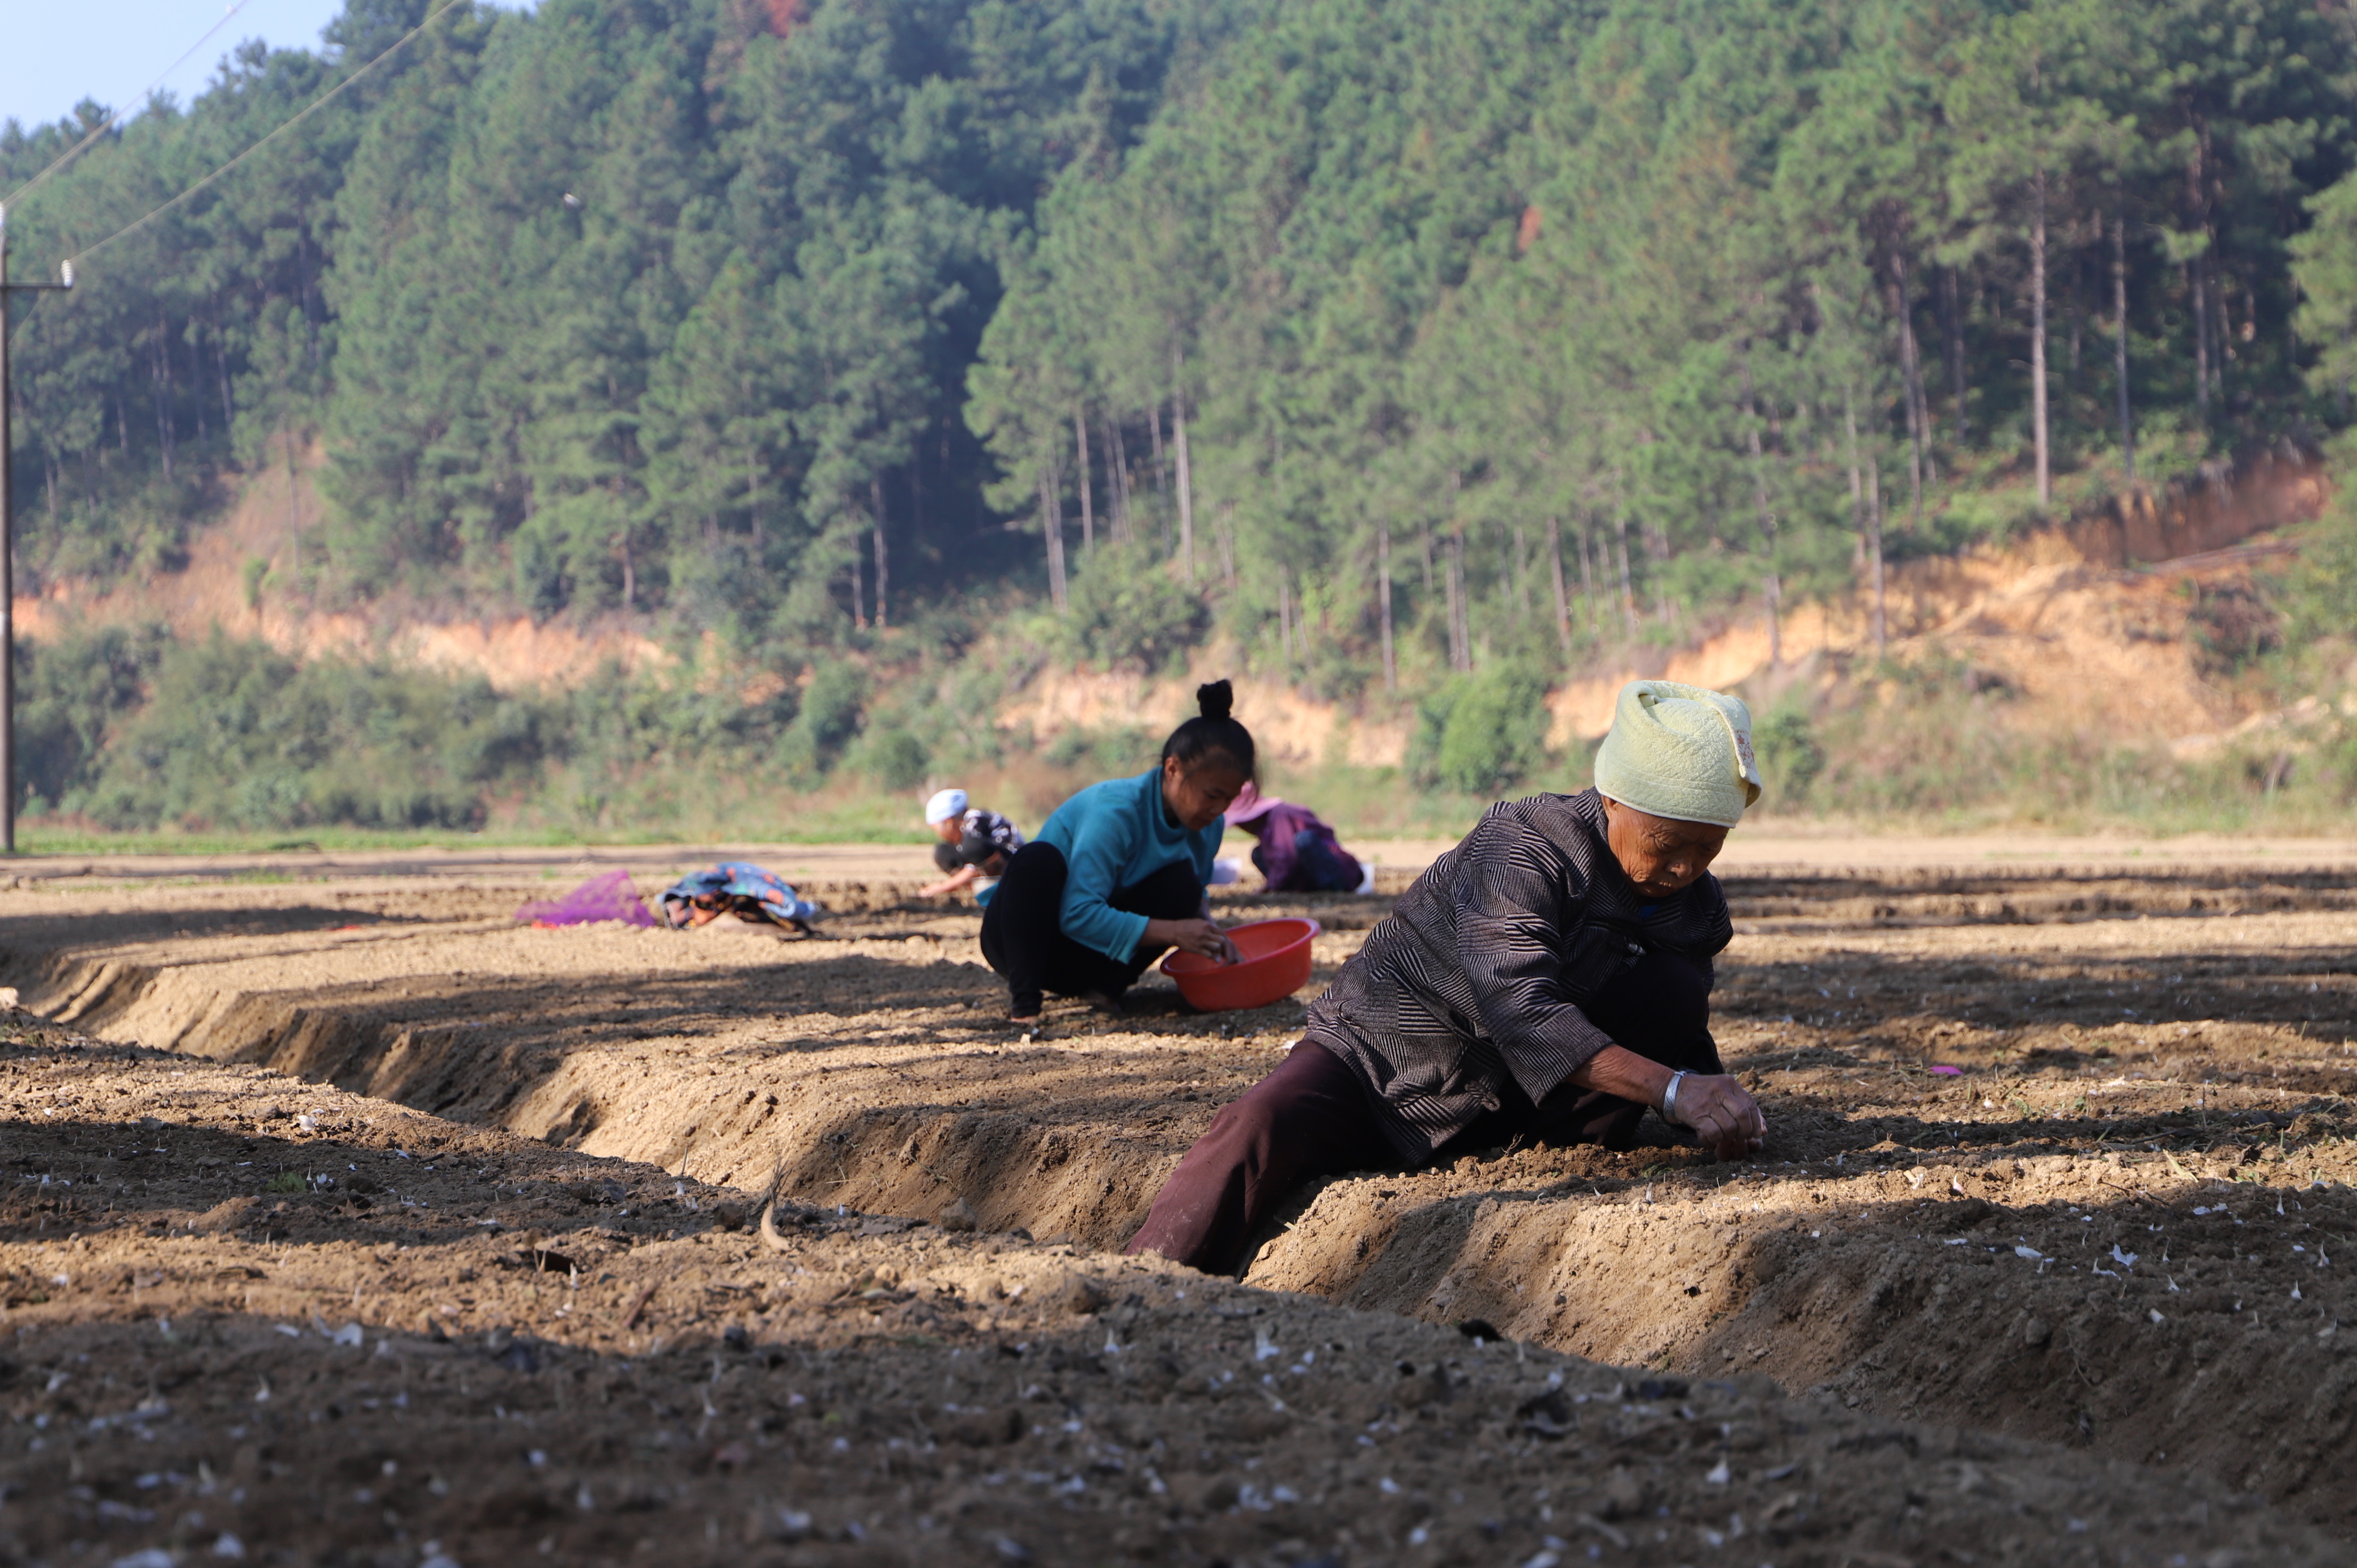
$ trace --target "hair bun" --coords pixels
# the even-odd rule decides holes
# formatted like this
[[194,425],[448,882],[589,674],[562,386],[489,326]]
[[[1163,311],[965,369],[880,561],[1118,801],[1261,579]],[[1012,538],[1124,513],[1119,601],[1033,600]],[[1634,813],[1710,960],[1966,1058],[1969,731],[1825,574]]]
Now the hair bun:
[[1198,686],[1197,696],[1200,714],[1203,718],[1215,721],[1227,719],[1232,715],[1233,704],[1232,686],[1228,680],[1222,679]]

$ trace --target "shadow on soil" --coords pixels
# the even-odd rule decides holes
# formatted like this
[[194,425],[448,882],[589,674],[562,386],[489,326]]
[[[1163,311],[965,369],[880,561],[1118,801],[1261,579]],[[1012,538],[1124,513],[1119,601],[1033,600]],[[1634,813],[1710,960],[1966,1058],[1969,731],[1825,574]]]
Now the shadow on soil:
[[[2193,950],[2154,958],[2057,951],[1954,961],[1887,953],[1723,966],[1719,1008],[1730,1029],[1792,1021],[1802,1038],[1754,1040],[1735,1064],[1761,1079],[1781,1164],[1721,1168],[1687,1148],[1512,1154],[1443,1169],[1343,1178],[1308,1195],[1250,1265],[1248,1281],[1440,1321],[1486,1320],[1516,1339],[1691,1373],[1760,1371],[1863,1408],[2085,1444],[2121,1459],[2207,1469],[2346,1534],[2357,1521],[2357,1458],[2349,1443],[2357,1359],[2342,1349],[2341,1268],[2357,1265],[2357,1206],[2347,1190],[2200,1178],[2186,1162],[2297,1165],[2336,1143],[2339,1129],[2208,1107],[2064,1114],[2029,1105],[2004,1122],[1978,1115],[2023,1088],[2093,1087],[2105,1075],[2263,1084],[2273,1093],[2338,1093],[2348,1080],[2328,1063],[2269,1061],[2270,1049],[2338,1050],[2352,1038],[2357,948],[2323,947],[2277,954]],[[598,1153],[633,1101],[627,1082],[587,1079],[586,1064],[685,1034],[747,1034],[699,1102],[673,1110],[667,1165],[711,1145],[737,1151],[698,1173],[874,1212],[931,1216],[963,1197],[988,1227],[1117,1246],[1189,1139],[1248,1079],[1173,1094],[1189,1036],[1155,1036],[1128,1056],[1014,1043],[990,1019],[996,980],[966,965],[897,961],[853,953],[607,989],[419,980],[408,994],[333,987],[225,1002],[187,1047]],[[154,975],[104,962],[86,940],[74,990],[81,1027],[102,1028]],[[826,1092],[827,1077],[885,1043],[937,1047],[899,1069],[888,1105]],[[1932,1060],[1967,1065],[1969,1085],[1921,1077]],[[1904,1079],[1848,1094],[1842,1079],[1898,1071]],[[1778,1083],[1795,1069],[1818,1075],[1800,1091]],[[2221,891],[2165,884],[2170,898]]]
[[2345,1187],[2286,1194],[2248,1186],[2205,1196],[2150,1154],[2133,1165],[1966,1150],[1942,1165],[1882,1175],[1874,1202],[1828,1171],[1716,1167],[1422,1197],[1416,1178],[1386,1173],[1340,1179],[1313,1195],[1255,1257],[1247,1282],[1434,1320],[1493,1325],[1497,1333],[1602,1359],[1705,1376],[1752,1370],[1877,1414],[1951,1423],[2091,1448],[2115,1457],[2224,1478],[2345,1536],[2357,1527],[2357,1455],[2350,1444],[2357,1395],[2357,1310],[2334,1252],[2346,1240],[2357,1259],[2357,1197]]

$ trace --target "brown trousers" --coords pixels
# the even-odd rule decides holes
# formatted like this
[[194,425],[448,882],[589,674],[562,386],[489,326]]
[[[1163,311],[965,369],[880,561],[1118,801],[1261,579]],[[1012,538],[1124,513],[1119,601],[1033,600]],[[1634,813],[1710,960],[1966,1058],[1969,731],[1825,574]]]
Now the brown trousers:
[[[1151,1251],[1205,1271],[1232,1271],[1255,1232],[1302,1181],[1325,1175],[1401,1168],[1403,1162],[1381,1130],[1366,1088],[1353,1069],[1312,1040],[1304,1040],[1271,1074],[1222,1111],[1170,1176],[1126,1251]],[[1582,1010],[1622,1047],[1674,1069],[1714,1074],[1723,1069],[1708,1028],[1708,988],[1700,969],[1681,956],[1652,950],[1591,998]],[[1433,1152],[1434,1160],[1502,1144],[1516,1136],[1555,1146],[1589,1142],[1618,1149],[1631,1147],[1647,1106],[1567,1084],[1535,1106],[1509,1081],[1500,1105]]]

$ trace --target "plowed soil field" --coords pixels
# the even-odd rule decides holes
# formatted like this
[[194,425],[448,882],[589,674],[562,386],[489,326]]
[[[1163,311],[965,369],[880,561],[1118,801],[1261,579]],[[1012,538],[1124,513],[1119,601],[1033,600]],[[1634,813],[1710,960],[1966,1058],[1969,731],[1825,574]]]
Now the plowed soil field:
[[1311,914],[1324,924],[1311,990],[1258,1013],[1195,1015],[1156,977],[1118,1020],[1068,1010],[1011,1033],[969,908],[919,904],[893,882],[836,882],[822,939],[517,926],[515,906],[548,887],[523,874],[55,877],[0,894],[0,1563],[941,1563],[1328,1564],[2196,1563],[2344,1562],[2357,1527],[2356,1108],[2357,919],[2342,875],[2269,867],[2078,865],[1731,875],[1739,931],[1717,998],[1721,1045],[1766,1104],[1772,1143],[1760,1160],[1722,1165],[1667,1134],[1630,1154],[1506,1147],[1420,1172],[1362,1172],[1304,1192],[1235,1281],[1117,1255],[1163,1176],[1217,1110],[1281,1058],[1313,996],[1389,900],[1226,898],[1223,915]]

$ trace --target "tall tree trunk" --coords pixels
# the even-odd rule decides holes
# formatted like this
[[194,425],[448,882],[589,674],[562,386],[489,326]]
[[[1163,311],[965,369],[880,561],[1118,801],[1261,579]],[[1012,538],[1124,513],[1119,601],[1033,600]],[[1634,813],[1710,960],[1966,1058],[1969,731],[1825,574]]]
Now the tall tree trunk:
[[1465,608],[1467,585],[1464,569],[1464,522],[1458,513],[1462,471],[1452,467],[1448,481],[1448,505],[1451,521],[1446,543],[1448,553],[1445,564],[1448,616],[1451,669],[1462,671],[1470,669],[1469,617]]
[[1218,539],[1223,579],[1228,588],[1232,591],[1238,586],[1234,555],[1233,502],[1223,502],[1221,509]]
[[1428,599],[1434,591],[1436,575],[1433,533],[1427,519],[1419,525],[1419,533],[1424,592]]
[[1968,441],[1967,397],[1968,388],[1962,300],[1956,267],[1942,268],[1942,285],[1945,308],[1946,357],[1951,378],[1955,435],[1960,447]]
[[1449,667],[1453,672],[1463,668],[1458,603],[1459,581],[1453,553],[1445,557],[1444,584],[1444,602]]
[[758,449],[748,446],[746,453],[747,471],[747,506],[749,528],[753,545],[754,564],[758,571],[766,564],[765,523],[760,500],[760,467]]
[[1564,654],[1568,658],[1572,646],[1572,635],[1558,517],[1550,516],[1548,522],[1548,547],[1559,644]]
[[1591,637],[1600,636],[1600,616],[1595,590],[1590,521],[1583,511],[1578,531],[1578,542],[1582,585],[1583,618]]
[[302,550],[302,537],[296,454],[296,436],[291,428],[282,428],[282,444],[287,470],[292,564],[289,575],[299,573]]
[[1076,404],[1073,413],[1073,425],[1076,442],[1079,479],[1079,492],[1083,537],[1082,545],[1084,556],[1092,552],[1094,532],[1092,494],[1092,470],[1085,417],[1082,408]]
[[168,367],[163,318],[159,316],[151,359],[151,382],[163,476],[168,483],[174,477],[174,447]]
[[1378,601],[1383,665],[1386,691],[1395,691],[1397,686],[1394,644],[1389,522],[1379,523],[1377,544]]
[[2066,240],[2072,250],[2071,276],[2069,294],[2069,335],[2068,369],[2065,383],[2066,397],[2077,392],[2082,362],[2083,259],[2074,243]]
[[2051,499],[2049,397],[2047,360],[2047,239],[2045,173],[2041,170],[2033,175],[2030,244],[2032,305],[2031,354],[2033,443],[2037,500],[2041,510],[2049,506]]
[[1448,555],[1443,562],[1449,597],[1449,669],[1464,673],[1473,669],[1473,609],[1466,599],[1471,585],[1466,583],[1466,533],[1463,523],[1457,523],[1443,541]]
[[864,563],[856,532],[852,540],[853,547],[851,553],[852,602],[856,628],[865,629],[867,625],[864,573]]
[[216,328],[213,337],[215,350],[218,387],[223,416],[225,439],[233,436],[234,415],[232,392],[229,368],[227,364],[225,343],[221,332]]
[[1523,523],[1518,515],[1510,525],[1512,557],[1514,611],[1517,623],[1524,622],[1529,615],[1529,570],[1525,532]]
[[1157,495],[1160,497],[1168,494],[1165,446],[1162,435],[1162,416],[1161,404],[1157,402],[1148,411],[1148,421],[1151,442],[1151,455]]
[[1867,569],[1867,534],[1863,482],[1856,414],[1854,388],[1846,382],[1843,389],[1848,482],[1854,533],[1854,567],[1862,577]]
[[1293,653],[1293,638],[1291,596],[1288,570],[1281,565],[1277,571],[1277,584],[1279,591],[1280,629],[1280,646],[1282,658],[1289,662]]
[[1642,524],[1641,534],[1647,557],[1652,568],[1649,575],[1649,583],[1655,595],[1655,613],[1665,631],[1674,634],[1676,626],[1674,603],[1668,592],[1668,575],[1666,570],[1671,555],[1665,530],[1657,519],[1650,518]]
[[2205,312],[2212,334],[2212,351],[2210,358],[2212,398],[2218,405],[2222,419],[2227,416],[2224,368],[2231,352],[2228,343],[2228,321],[2214,254],[2215,240],[2213,233],[2212,248],[2199,257],[2198,265],[2208,293],[2210,308]]
[[2216,230],[2212,216],[2215,166],[2212,156],[2212,130],[2205,118],[2196,114],[2193,124],[2195,138],[2188,166],[2188,188],[2195,227],[2206,240],[2205,248],[2193,259],[2191,276],[2196,295],[2196,326],[2201,343],[2197,358],[2205,385],[2200,403],[2205,422],[2212,400],[2218,402],[2220,417],[2225,417],[2223,376],[2225,354],[2223,311],[2215,282]]
[[1193,510],[1182,361],[1175,344],[1172,350],[1173,392],[1172,396],[1173,436],[1176,462],[1177,496],[1179,525],[1179,553],[1187,580],[1191,585],[1196,580],[1193,538]]
[[888,628],[888,581],[889,563],[886,511],[882,496],[880,476],[871,474],[870,486],[876,575],[875,625],[878,631]]
[[1109,504],[1112,510],[1111,534],[1117,542],[1135,538],[1132,496],[1131,477],[1119,422],[1108,414],[1105,420],[1112,469],[1109,486]]
[[1926,475],[1926,438],[1918,346],[1912,328],[1903,252],[1893,250],[1889,291],[1891,309],[1898,328],[1908,431],[1910,446],[1910,478],[1915,522],[1921,527]]
[[191,357],[192,403],[200,450],[209,441],[209,424],[201,380],[202,334],[200,326],[192,324]]
[[2125,251],[2126,228],[2124,208],[2115,209],[2111,223],[2111,274],[2115,346],[2115,354],[2117,413],[2126,480],[2132,485],[2136,478],[2129,373],[2129,342]]
[[1042,471],[1039,480],[1040,516],[1046,539],[1048,570],[1052,607],[1060,616],[1068,609],[1068,598],[1059,475],[1052,465]]
[[625,613],[635,612],[635,584],[634,563],[631,549],[631,531],[626,526],[619,534],[619,549]]
[[1871,575],[1872,632],[1878,659],[1887,652],[1886,581],[1883,542],[1883,521],[1878,454],[1869,453],[1867,474],[1867,517],[1869,532],[1869,560]]
[[1616,512],[1618,566],[1625,633],[1629,640],[1633,642],[1637,636],[1637,617],[1628,546],[1627,515],[1624,508]]
[[2202,285],[2197,263],[2190,258],[2183,265],[2188,289],[2191,295],[2195,319],[2196,396],[2197,420],[2206,427],[2210,421],[2210,334],[2207,315],[2207,291]]
[[1749,365],[1748,340],[1738,350],[1747,446],[1751,464],[1755,503],[1761,537],[1765,570],[1762,582],[1763,598],[1768,616],[1770,671],[1781,670],[1781,577],[1777,566],[1778,522],[1770,503],[1754,385]]
[[1476,664],[1470,629],[1469,581],[1466,564],[1466,533],[1461,522],[1449,535],[1450,556],[1449,567],[1454,578],[1455,598],[1458,620],[1458,638],[1461,651],[1460,670],[1469,673]]

